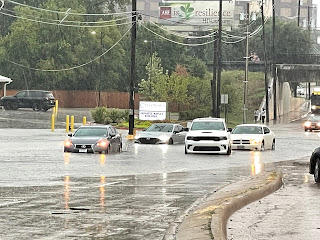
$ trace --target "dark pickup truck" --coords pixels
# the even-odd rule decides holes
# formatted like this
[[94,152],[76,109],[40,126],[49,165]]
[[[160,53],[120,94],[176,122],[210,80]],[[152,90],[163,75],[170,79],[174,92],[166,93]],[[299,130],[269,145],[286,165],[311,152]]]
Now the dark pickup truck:
[[25,90],[19,92],[12,96],[5,96],[0,99],[0,105],[4,107],[5,110],[16,110],[19,108],[31,108],[36,111],[46,111],[51,108],[55,107],[55,99],[52,92],[51,91],[35,90]]

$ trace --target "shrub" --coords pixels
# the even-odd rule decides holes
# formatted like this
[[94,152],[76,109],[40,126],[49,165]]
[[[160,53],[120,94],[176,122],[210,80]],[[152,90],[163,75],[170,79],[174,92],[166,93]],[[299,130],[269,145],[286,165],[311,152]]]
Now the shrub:
[[95,108],[90,110],[91,112],[91,114],[93,118],[96,123],[101,123],[101,124],[105,123],[105,121],[107,114],[107,107],[97,107]]
[[95,109],[91,109],[91,114],[93,118],[96,123],[105,124],[114,123],[118,123],[123,121],[127,119],[126,113],[128,113],[127,111],[123,111],[118,109],[113,108],[109,109],[106,107],[96,107]]

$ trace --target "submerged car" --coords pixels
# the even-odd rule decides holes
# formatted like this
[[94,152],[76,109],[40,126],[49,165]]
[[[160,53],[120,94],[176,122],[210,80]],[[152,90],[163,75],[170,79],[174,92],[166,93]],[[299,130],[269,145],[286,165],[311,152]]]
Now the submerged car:
[[135,137],[135,143],[150,144],[171,144],[184,143],[186,134],[187,133],[182,125],[178,124],[168,123],[155,123],[151,125],[146,129],[138,133]]
[[185,154],[192,153],[214,153],[230,155],[231,153],[231,148],[230,133],[231,129],[226,128],[225,120],[221,118],[197,118],[192,121],[189,131],[187,134],[185,142]]
[[309,169],[309,173],[314,175],[314,179],[316,183],[319,183],[320,181],[320,146],[313,151],[313,152],[310,158]]
[[307,121],[304,122],[304,130],[307,131],[320,130],[320,115],[316,115],[312,114]]
[[12,96],[5,96],[0,99],[0,105],[4,107],[5,110],[16,110],[20,108],[31,108],[35,111],[46,111],[51,108],[55,107],[55,99],[52,92],[51,91],[35,90],[25,90],[19,92]]
[[275,150],[275,135],[266,125],[260,124],[242,124],[237,126],[233,129],[233,130],[231,134],[231,140],[232,149],[238,149],[257,150],[264,151],[262,150],[268,149]]
[[108,154],[114,152],[122,152],[122,137],[113,126],[109,125],[89,125],[87,126],[82,126],[77,129],[74,134],[68,134],[69,138],[64,141],[64,152],[90,153],[104,153]]

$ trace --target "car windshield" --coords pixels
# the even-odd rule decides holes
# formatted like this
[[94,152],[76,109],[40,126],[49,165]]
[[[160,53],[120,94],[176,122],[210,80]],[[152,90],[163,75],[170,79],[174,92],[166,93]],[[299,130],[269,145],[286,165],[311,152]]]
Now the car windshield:
[[309,121],[313,122],[317,122],[320,121],[320,116],[311,116],[309,119]]
[[194,122],[191,127],[191,130],[225,130],[225,126],[224,126],[223,122],[206,121],[202,121],[200,122]]
[[103,128],[80,128],[75,132],[74,136],[76,137],[89,136],[95,136],[102,137],[107,136],[107,129]]
[[173,129],[173,125],[157,124],[152,124],[150,127],[145,130],[146,131],[151,132],[149,131],[154,132],[172,132]]
[[232,134],[261,134],[263,133],[262,128],[263,127],[253,126],[239,126],[237,127],[233,130]]

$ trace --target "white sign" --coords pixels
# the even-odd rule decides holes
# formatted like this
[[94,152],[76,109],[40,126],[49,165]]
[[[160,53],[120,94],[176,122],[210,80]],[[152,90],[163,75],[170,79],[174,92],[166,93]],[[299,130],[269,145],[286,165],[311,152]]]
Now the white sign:
[[221,104],[228,104],[228,94],[221,94]]
[[[189,1],[177,2],[172,1],[168,2],[159,3],[159,23],[165,25],[172,25],[177,26],[177,24],[189,25],[194,26],[218,26],[219,22],[219,1]],[[223,1],[222,14],[222,24],[225,26],[229,26],[233,25],[235,1]]]
[[165,120],[166,118],[167,103],[165,102],[154,102],[144,101],[140,101],[139,106],[139,119],[142,120]]

